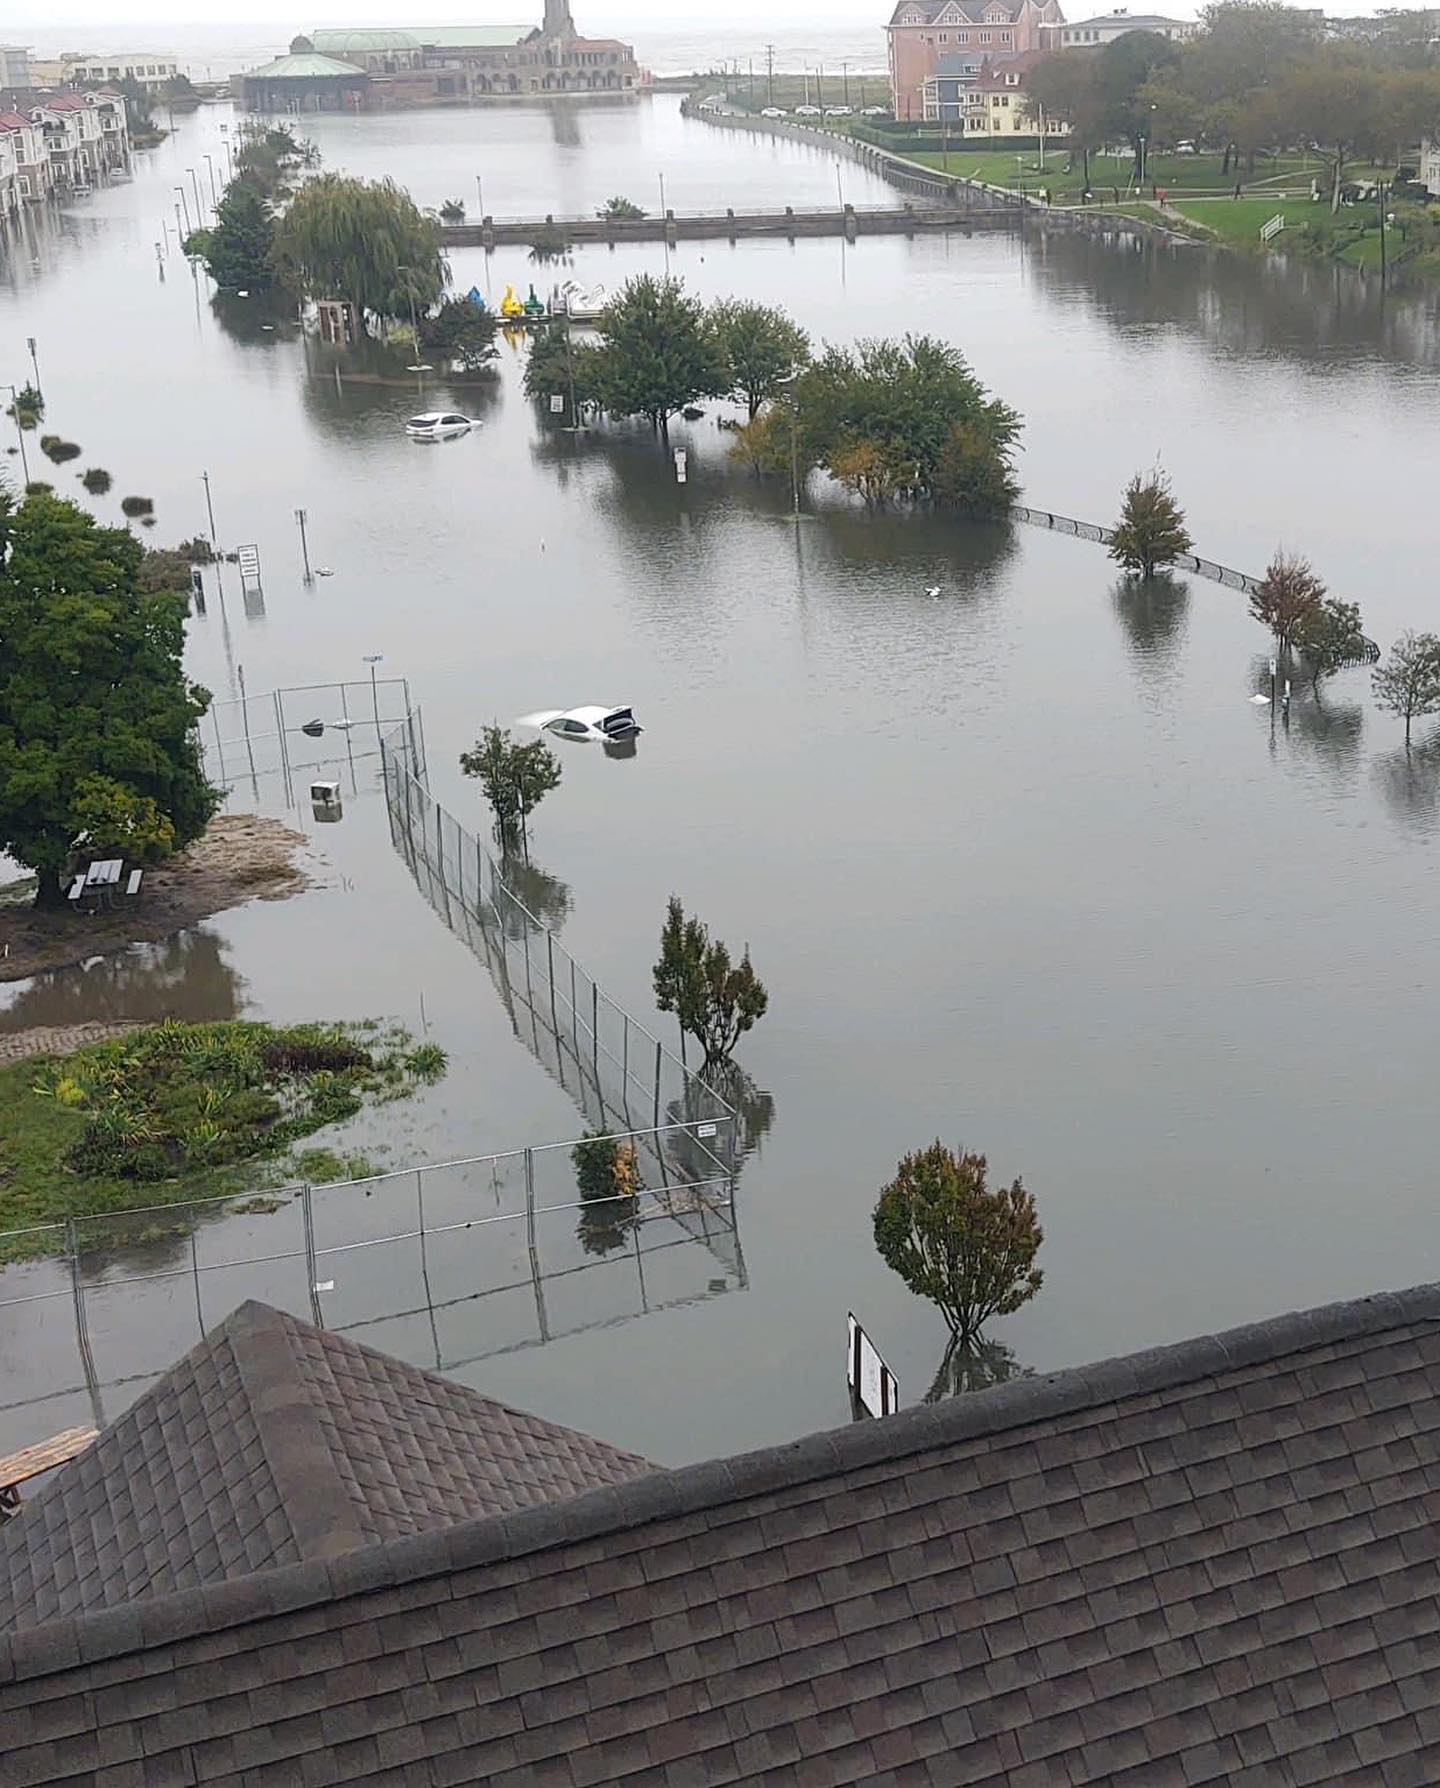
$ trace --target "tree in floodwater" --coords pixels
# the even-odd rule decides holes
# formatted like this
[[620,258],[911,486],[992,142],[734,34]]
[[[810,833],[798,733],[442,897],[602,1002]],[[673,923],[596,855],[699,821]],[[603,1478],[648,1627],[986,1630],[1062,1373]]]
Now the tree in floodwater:
[[1431,633],[1407,631],[1396,642],[1387,661],[1376,667],[1372,680],[1374,694],[1381,708],[1404,719],[1405,743],[1407,752],[1410,746],[1413,721],[1440,711],[1440,638]]
[[730,379],[727,395],[747,406],[748,420],[754,422],[762,403],[775,396],[782,383],[810,361],[809,336],[782,309],[754,302],[730,299],[711,305],[709,321]]
[[1125,490],[1121,515],[1108,553],[1118,564],[1148,580],[1159,568],[1173,564],[1178,557],[1191,551],[1193,543],[1180,508],[1173,497],[1168,477],[1159,468],[1148,474],[1136,473]]
[[329,172],[303,184],[276,225],[274,257],[277,270],[284,283],[312,298],[349,301],[358,318],[398,319],[407,317],[412,301],[417,312],[426,313],[442,296],[449,274],[441,249],[441,227],[436,219],[425,216],[394,180],[368,181]]
[[420,346],[439,361],[458,366],[469,373],[481,370],[498,357],[494,342],[498,324],[494,312],[480,307],[467,297],[452,297],[442,302],[434,315],[421,317],[419,321]]
[[1365,661],[1368,643],[1363,632],[1359,606],[1327,595],[1314,612],[1303,618],[1295,634],[1294,643],[1309,673],[1317,700],[1320,696],[1322,682],[1344,668]]
[[524,832],[529,814],[561,781],[561,765],[543,738],[517,745],[508,730],[495,725],[485,727],[474,747],[460,756],[462,773],[479,779],[483,793],[493,812],[497,839],[506,850]]
[[19,506],[0,494],[0,747],[0,847],[38,875],[37,905],[57,905],[77,837],[94,825],[129,854],[152,857],[189,843],[203,832],[219,798],[206,780],[194,729],[209,706],[209,693],[186,679],[182,659],[187,598],[174,592],[147,590],[142,575],[143,548],[126,530],[102,528],[78,506],[43,493]]
[[604,308],[597,324],[601,340],[594,364],[596,396],[602,408],[615,417],[643,416],[667,439],[669,418],[701,397],[719,396],[729,387],[727,368],[702,302],[686,293],[680,279],[634,276]]
[[915,1294],[927,1297],[939,1307],[958,1343],[973,1344],[990,1317],[1012,1313],[1037,1293],[1044,1276],[1033,1264],[1043,1238],[1033,1197],[1017,1178],[1011,1186],[988,1189],[986,1156],[952,1150],[939,1141],[900,1160],[895,1179],[882,1190],[873,1218],[876,1249]]
[[661,954],[652,974],[658,1009],[676,1014],[683,1035],[688,1034],[700,1044],[704,1055],[702,1072],[728,1061],[740,1037],[751,1029],[768,1008],[768,993],[755,974],[747,945],[739,963],[733,963],[728,947],[720,940],[711,938],[707,926],[697,918],[687,918],[679,898],[671,896],[661,939]]
[[214,227],[195,236],[204,238],[199,246],[210,277],[220,289],[263,290],[275,283],[273,252],[276,226],[271,205],[260,185],[252,179],[241,175],[227,185],[218,207]]
[[1264,577],[1250,595],[1250,611],[1274,636],[1278,652],[1283,656],[1290,652],[1300,631],[1314,623],[1321,610],[1326,590],[1306,558],[1279,550],[1271,560]]

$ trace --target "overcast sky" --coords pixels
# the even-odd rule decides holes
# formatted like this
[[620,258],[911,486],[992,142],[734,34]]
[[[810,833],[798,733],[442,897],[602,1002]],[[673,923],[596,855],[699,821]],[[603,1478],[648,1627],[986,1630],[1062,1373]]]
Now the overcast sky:
[[[0,38],[39,37],[46,45],[79,29],[99,47],[123,47],[128,28],[157,26],[211,35],[227,28],[218,22],[231,12],[233,32],[244,38],[287,38],[310,26],[326,24],[380,24],[513,22],[540,12],[540,1],[485,0],[361,0],[295,0],[295,13],[278,17],[274,2],[253,11],[237,5],[203,9],[189,0],[45,0],[0,0]],[[737,0],[733,6],[712,0],[691,12],[657,0],[579,0],[575,7],[582,29],[601,31],[642,24],[653,30],[725,28],[750,19],[782,23],[766,0]],[[828,21],[848,27],[882,22],[890,9],[885,0],[789,0],[783,11],[784,24],[808,24]],[[1174,0],[1175,16],[1192,16],[1194,0]],[[1103,10],[1100,4],[1079,6],[1082,13]],[[1067,9],[1074,14],[1079,0],[1071,0]],[[1136,11],[1146,1],[1135,0]]]

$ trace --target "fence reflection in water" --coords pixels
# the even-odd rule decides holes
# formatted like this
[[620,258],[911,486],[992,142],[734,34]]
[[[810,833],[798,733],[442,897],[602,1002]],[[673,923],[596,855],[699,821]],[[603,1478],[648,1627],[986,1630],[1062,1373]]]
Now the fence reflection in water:
[[[97,1423],[117,1413],[135,1388],[165,1369],[238,1304],[253,1297],[442,1370],[665,1307],[721,1294],[746,1283],[733,1199],[734,1120],[721,1119],[622,1134],[643,1168],[634,1196],[589,1199],[578,1197],[572,1141],[327,1184],[299,1183],[225,1198],[75,1219],[65,1224],[0,1234],[0,1257],[13,1260],[0,1277],[0,1346],[7,1364],[0,1413],[47,1407],[62,1425],[78,1402]],[[29,1419],[5,1424],[31,1436],[44,1422]]]

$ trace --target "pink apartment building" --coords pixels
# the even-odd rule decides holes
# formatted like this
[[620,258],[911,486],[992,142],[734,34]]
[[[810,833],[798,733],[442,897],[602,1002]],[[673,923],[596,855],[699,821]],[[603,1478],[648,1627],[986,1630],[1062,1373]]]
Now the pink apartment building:
[[887,29],[893,105],[896,119],[921,121],[925,116],[925,84],[936,76],[939,58],[959,52],[984,50],[994,57],[1021,54],[1052,47],[1054,30],[1065,22],[1058,0],[899,0]]

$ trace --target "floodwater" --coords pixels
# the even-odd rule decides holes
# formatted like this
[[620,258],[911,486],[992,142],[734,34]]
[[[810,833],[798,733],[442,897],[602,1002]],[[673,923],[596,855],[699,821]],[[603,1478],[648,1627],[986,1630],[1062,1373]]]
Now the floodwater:
[[[233,303],[221,314],[173,251],[159,281],[154,246],[177,185],[219,152],[221,115],[205,112],[142,164],[138,180],[75,205],[6,265],[0,304],[12,377],[36,334],[52,424],[157,506],[157,541],[203,530],[208,469],[221,539],[257,543],[266,579],[263,614],[231,590],[191,625],[190,664],[216,694],[356,677],[375,652],[423,706],[434,790],[467,826],[484,823],[455,760],[482,724],[548,706],[631,701],[648,729],[628,762],[572,749],[534,830],[535,863],[571,890],[562,938],[614,997],[644,1018],[663,904],[672,891],[755,958],[772,1006],[740,1056],[775,1107],[738,1187],[745,1283],[717,1268],[646,1315],[581,1297],[576,1312],[607,1326],[454,1367],[469,1383],[670,1463],[779,1439],[842,1419],[845,1311],[865,1321],[913,1402],[926,1392],[943,1350],[943,1326],[877,1260],[869,1213],[899,1154],[939,1136],[980,1150],[1036,1192],[1047,1234],[1041,1295],[992,1331],[1024,1367],[1047,1370],[1437,1273],[1431,1186],[1440,754],[1375,709],[1363,671],[1339,676],[1319,704],[1299,690],[1287,726],[1248,701],[1264,680],[1266,643],[1235,593],[1195,579],[1136,595],[1094,546],[1031,530],[859,513],[818,493],[807,516],[729,467],[713,414],[674,435],[689,453],[685,485],[645,430],[552,435],[519,394],[521,349],[507,344],[493,391],[342,383],[291,325]],[[785,303],[818,339],[925,329],[957,342],[989,385],[1024,413],[1027,501],[1106,520],[1133,470],[1163,460],[1204,554],[1255,571],[1283,541],[1362,607],[1372,636],[1440,624],[1432,569],[1438,379],[1433,306],[1329,271],[1071,239],[988,236],[586,250],[568,272],[591,285],[669,266],[696,289]],[[443,927],[397,861],[363,761],[341,824],[315,828],[325,886],[295,901],[217,916],[190,941],[6,992],[8,1024],[107,1013],[397,1014],[453,1053],[448,1081],[397,1116],[387,1166],[573,1137],[581,1114],[516,1038],[484,968]],[[665,98],[635,108],[325,120],[315,131],[330,164],[410,178],[423,200],[472,195],[477,167],[492,212],[585,208],[618,191],[646,202],[661,165],[673,206],[826,202],[836,169],[814,151],[688,124]],[[0,1369],[76,1382],[59,1299],[38,1353],[23,1312],[0,1312]],[[469,439],[424,447],[403,438],[405,414],[451,400],[484,418]],[[522,250],[453,256],[458,288],[538,278]],[[382,1298],[384,1268],[358,1264],[349,1311]],[[302,585],[294,508],[330,578]],[[469,1357],[462,1307],[438,1348],[447,1364]],[[33,1409],[0,1413],[0,1439],[45,1427]],[[866,203],[885,191],[846,164],[845,196]],[[425,1357],[408,1328],[378,1328],[377,1341]]]

